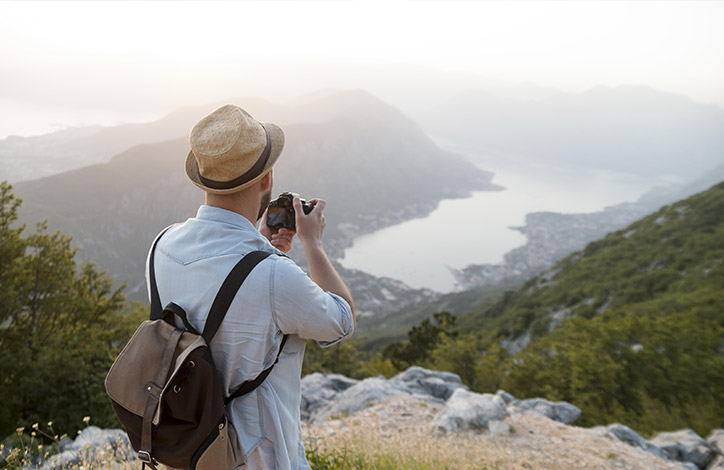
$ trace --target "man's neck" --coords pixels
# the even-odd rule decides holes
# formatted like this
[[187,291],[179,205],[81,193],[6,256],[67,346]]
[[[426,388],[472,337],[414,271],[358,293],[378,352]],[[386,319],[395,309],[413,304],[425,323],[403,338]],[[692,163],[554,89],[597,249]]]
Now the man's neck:
[[205,201],[205,205],[220,208],[234,212],[246,218],[255,226],[258,213],[258,209],[255,209],[255,204],[251,203],[253,201],[247,201],[248,197],[242,194],[219,195],[208,193],[206,193]]

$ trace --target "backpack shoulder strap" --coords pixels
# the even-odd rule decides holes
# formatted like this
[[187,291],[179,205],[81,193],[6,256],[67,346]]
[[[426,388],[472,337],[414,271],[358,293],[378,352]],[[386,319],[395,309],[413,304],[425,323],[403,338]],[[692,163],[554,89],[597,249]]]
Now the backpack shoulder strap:
[[[221,324],[239,288],[251,271],[262,261],[272,254],[262,251],[255,251],[248,254],[238,262],[227,277],[219,290],[210,310],[202,335],[208,345],[214,336]],[[284,335],[281,342],[276,358],[273,364],[263,371],[253,380],[244,382],[241,386],[224,401],[225,405],[235,398],[250,392],[259,386],[266,378],[277,363],[289,335]]]
[[160,300],[155,276],[154,257],[157,244],[161,237],[171,228],[176,224],[172,224],[161,231],[154,241],[151,250],[149,260],[149,276],[151,296],[151,309],[150,320],[156,320],[162,318],[163,310]]
[[208,345],[213,338],[222,322],[238,290],[251,271],[262,261],[272,254],[271,253],[262,251],[254,251],[243,257],[234,267],[224,281],[217,294],[212,305],[207,318],[202,335]]
[[237,390],[224,400],[225,405],[234,399],[250,392],[257,388],[267,377],[278,362],[278,361],[289,335],[284,335],[281,342],[276,358],[273,364],[263,371],[253,380],[243,382]]

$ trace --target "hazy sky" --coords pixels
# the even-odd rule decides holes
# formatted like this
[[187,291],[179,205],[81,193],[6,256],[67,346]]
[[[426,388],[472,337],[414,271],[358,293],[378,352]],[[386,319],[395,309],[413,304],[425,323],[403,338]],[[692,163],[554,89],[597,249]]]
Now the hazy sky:
[[425,92],[437,84],[440,96],[475,87],[524,82],[576,93],[597,85],[643,84],[724,106],[724,2],[558,2],[388,1],[304,1],[228,2],[0,2],[0,136],[38,134],[61,126],[154,119],[179,106],[219,100],[232,96],[255,95],[279,101],[327,87],[367,89],[401,106],[416,102],[421,108],[432,95]]

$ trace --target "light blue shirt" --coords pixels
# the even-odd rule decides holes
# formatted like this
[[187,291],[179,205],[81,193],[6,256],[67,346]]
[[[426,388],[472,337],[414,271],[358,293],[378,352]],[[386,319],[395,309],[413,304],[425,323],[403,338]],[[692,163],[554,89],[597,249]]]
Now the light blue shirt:
[[[237,432],[240,446],[249,470],[266,469],[293,470],[309,468],[302,443],[300,412],[301,390],[301,372],[306,340],[312,339],[327,347],[353,334],[354,323],[350,306],[343,298],[322,290],[290,258],[273,255],[264,260],[254,269],[241,287],[210,346],[217,367],[228,394],[235,391],[242,382],[255,378],[275,360],[283,334],[290,334],[277,364],[264,382],[252,392],[231,402],[229,416]],[[156,249],[155,270],[161,304],[176,303],[187,312],[189,321],[198,331],[202,331],[208,311],[221,284],[236,263],[250,251],[261,250],[281,255],[248,219],[236,213],[211,206],[201,206],[196,217],[173,227],[161,237]],[[146,271],[148,286],[148,265]]]

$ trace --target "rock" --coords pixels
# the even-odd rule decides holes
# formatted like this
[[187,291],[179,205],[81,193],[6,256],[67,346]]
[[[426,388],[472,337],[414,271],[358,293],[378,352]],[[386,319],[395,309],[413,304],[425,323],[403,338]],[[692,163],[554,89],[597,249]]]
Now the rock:
[[630,428],[624,425],[617,423],[604,427],[598,428],[603,431],[602,433],[615,437],[615,438],[632,446],[640,448],[648,452],[661,458],[667,458],[663,451],[658,447],[652,444]]
[[[565,424],[571,424],[579,417],[581,412],[579,408],[567,402],[552,402],[548,400],[540,398],[534,398],[523,400],[515,399],[508,404],[508,410],[510,414],[525,414],[530,413],[540,415]],[[502,393],[500,398],[503,399]]]
[[498,435],[504,435],[510,433],[511,429],[510,425],[506,421],[492,420],[488,422],[488,428],[491,434]]
[[503,390],[499,390],[496,392],[496,396],[498,396],[508,405],[517,403],[518,401],[513,395]]
[[79,452],[85,450],[89,450],[94,453],[97,450],[110,450],[115,453],[119,453],[125,458],[131,448],[130,442],[127,435],[124,431],[117,429],[101,429],[95,426],[89,426],[80,433],[73,443],[66,447],[67,450]]
[[445,401],[451,396],[456,389],[461,388],[466,390],[469,388],[463,384],[459,376],[455,373],[435,371],[426,369],[417,366],[413,366],[389,380],[391,384],[412,394],[416,394],[427,395]]
[[707,439],[707,441],[712,448],[721,454],[724,454],[724,429],[717,429],[712,431]]
[[559,422],[569,425],[576,421],[582,412],[578,407],[566,402],[551,402],[545,399],[537,398],[520,401],[518,401],[511,406],[510,413],[523,413],[528,412],[538,414]]
[[693,463],[689,462],[682,462],[680,469],[683,470],[700,470],[698,466]]
[[717,429],[712,431],[707,439],[707,441],[712,448],[719,454],[710,465],[707,470],[724,470],[724,430],[720,429]]
[[100,451],[106,452],[111,451],[115,460],[130,461],[136,458],[127,435],[123,430],[115,429],[101,429],[95,426],[89,426],[82,431],[74,441],[62,439],[60,448],[61,452],[50,457],[41,468],[45,470],[55,470],[68,468],[79,464],[83,461],[92,461]]
[[337,374],[329,374],[313,373],[305,376],[301,381],[301,419],[306,421],[310,420],[316,411],[331,402],[337,394],[349,388],[359,382],[359,381]]
[[327,420],[336,416],[344,416],[352,414],[364,408],[369,404],[378,401],[383,398],[390,396],[406,393],[393,385],[383,377],[379,376],[365,379],[357,383],[336,395],[332,401],[319,408],[317,412],[312,415],[311,420],[318,422]]
[[80,455],[77,451],[67,450],[52,456],[45,462],[42,468],[44,470],[58,470],[68,468],[79,465],[81,461]]
[[701,437],[691,429],[674,432],[660,433],[649,442],[659,447],[669,459],[694,463],[701,469],[706,469],[716,456],[716,451]]
[[69,447],[73,445],[73,440],[66,436],[61,439],[60,440],[58,446],[59,446],[59,450],[61,453],[69,449]]
[[443,409],[434,418],[432,424],[433,429],[445,432],[458,432],[466,430],[472,430],[481,431],[487,429],[489,421],[500,421],[508,415],[504,401],[500,397],[490,394],[478,394],[460,388],[455,390]]
[[724,470],[724,456],[722,455],[718,455],[715,459],[710,465],[707,469],[708,470]]

